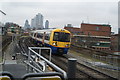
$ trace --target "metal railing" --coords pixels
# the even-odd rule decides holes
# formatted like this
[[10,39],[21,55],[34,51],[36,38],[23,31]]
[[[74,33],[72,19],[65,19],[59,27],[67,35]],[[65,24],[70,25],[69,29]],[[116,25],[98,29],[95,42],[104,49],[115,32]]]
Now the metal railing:
[[[28,66],[28,71],[29,73],[31,67],[31,71],[32,70],[36,72],[45,72],[46,70],[46,65],[49,65],[51,67],[57,72],[61,73],[65,79],[67,79],[67,75],[66,72],[51,62],[51,48],[43,47],[28,47],[29,51],[28,56],[28,61],[24,61]],[[42,56],[41,57],[41,53],[42,55],[41,50],[50,50],[49,59],[50,60],[48,60]],[[39,52],[38,53],[34,50],[39,50]]]
[[[40,79],[41,80],[41,79],[44,80],[52,80],[52,77],[53,79],[54,80],[66,80],[64,78],[60,73],[56,72],[48,72],[50,73],[46,72],[48,73],[31,73],[25,74],[22,78],[22,80],[26,80],[30,79],[31,80],[35,80],[36,77],[37,79],[36,80]],[[60,77],[55,77],[53,78],[53,76],[58,76]],[[48,78],[48,76],[49,76],[49,77]],[[43,79],[43,77],[44,77],[44,78]],[[51,77],[51,78],[50,79],[50,77]]]

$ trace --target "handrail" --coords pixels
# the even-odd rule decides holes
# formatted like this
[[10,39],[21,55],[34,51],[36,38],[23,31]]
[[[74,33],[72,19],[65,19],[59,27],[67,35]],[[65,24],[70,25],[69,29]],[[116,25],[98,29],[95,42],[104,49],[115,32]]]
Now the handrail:
[[[38,67],[39,67],[40,70],[45,71],[41,69],[43,68],[40,68],[38,64],[33,60],[31,61]],[[43,66],[43,65],[42,64],[42,66]]]
[[25,60],[24,63],[25,63],[36,70],[36,71],[41,72],[43,71],[41,71],[29,63],[28,64]]
[[[46,49],[50,50],[49,62],[50,60],[51,62],[51,48],[45,47],[28,47],[29,50],[29,48],[34,49],[41,49],[39,50],[43,49],[41,50]],[[41,51],[39,53],[41,56]]]
[[31,73],[25,74],[22,78],[22,80],[26,80],[27,78],[36,77],[46,77],[55,76],[59,76],[62,80],[66,80],[64,78],[60,73],[56,72],[49,72],[45,73]]
[[[46,69],[46,65],[41,64],[41,62],[35,61],[38,56],[36,55],[31,55],[31,53],[29,52],[31,52],[29,48],[28,61],[34,62],[32,63],[36,65],[36,67],[38,67],[43,73]],[[30,47],[34,49],[39,49],[39,55],[41,55],[41,49],[49,49],[50,51],[50,59],[48,60],[51,60],[51,48],[47,48],[43,47],[44,48],[36,47]],[[38,71],[38,69],[31,65],[29,64],[31,63],[27,64],[33,68],[39,72],[41,71]],[[38,63],[42,66],[42,70],[41,68],[38,64]],[[28,68],[28,70],[29,70],[29,69]]]
[[[37,49],[35,48],[40,49],[51,49],[49,48],[45,48],[41,47],[43,48],[39,47],[28,47],[29,50],[28,59],[30,61],[31,52],[32,52],[36,55],[43,60],[50,66],[55,70],[63,74],[64,78],[67,79],[67,75],[66,72],[54,64],[42,56],[33,50],[33,49]],[[51,55],[50,54],[50,56],[51,56]]]

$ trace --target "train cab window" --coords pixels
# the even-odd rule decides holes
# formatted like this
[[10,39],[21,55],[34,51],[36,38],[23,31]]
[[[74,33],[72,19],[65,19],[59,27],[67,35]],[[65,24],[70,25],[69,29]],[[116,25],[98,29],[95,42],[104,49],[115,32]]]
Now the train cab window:
[[59,32],[55,32],[54,35],[53,41],[54,39],[54,41],[58,41],[59,39]]
[[54,32],[53,42],[54,41],[66,42],[70,42],[70,34],[69,33],[61,32]]

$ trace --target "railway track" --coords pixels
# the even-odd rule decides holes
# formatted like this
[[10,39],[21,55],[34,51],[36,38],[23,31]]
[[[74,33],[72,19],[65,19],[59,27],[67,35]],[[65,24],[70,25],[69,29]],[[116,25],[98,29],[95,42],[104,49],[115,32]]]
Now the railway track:
[[[96,70],[92,69],[89,67],[82,64],[78,62],[77,63],[76,76],[76,78],[81,79],[94,80],[118,80],[116,79],[111,77]],[[53,62],[67,72],[67,68],[68,58],[70,58],[70,55],[69,57],[67,56],[59,56],[53,55],[52,58],[53,56],[52,60]],[[46,58],[50,58],[48,56],[44,55]]]
[[[68,58],[65,58],[62,56],[63,57],[59,56],[53,55],[53,57],[52,61],[57,65],[67,72],[67,68]],[[91,76],[90,76],[79,69],[77,65],[76,74],[76,78],[81,79],[86,79],[93,80],[97,80]],[[58,59],[58,57],[59,57],[59,58]]]
[[[99,70],[96,70],[90,67],[80,63],[81,62],[77,62],[77,68],[82,72],[88,74],[88,75],[93,77],[94,78],[98,80],[117,80],[117,79],[103,73],[98,71]],[[63,56],[66,58],[73,57],[69,55],[67,56]]]
[[90,55],[94,54],[102,56],[109,56],[107,55],[116,56],[120,56],[120,55],[117,55],[110,52],[101,51],[89,48],[79,47],[81,46],[75,45],[71,45],[71,49],[70,47],[71,50],[76,50],[78,52],[87,53],[85,52],[92,54]]
[[22,54],[27,56],[28,51],[28,47],[34,47],[36,45],[31,44],[29,38],[28,37],[26,38],[22,37],[22,39],[21,37],[18,43],[19,46],[18,46],[22,52],[21,51]]
[[[77,63],[76,78],[81,79],[97,80],[118,80],[109,76],[99,72],[99,71],[94,70],[89,67],[86,66],[78,62]],[[56,64],[56,65],[60,67],[67,72],[67,66],[68,58],[73,57],[69,55],[58,56],[60,55],[52,55],[52,62]],[[35,46],[37,45],[34,45],[34,44],[30,42],[29,38],[21,38],[21,41],[20,39],[19,44],[22,51],[23,49],[23,52],[28,53],[28,47]],[[47,58],[48,58],[48,55],[44,54],[43,56]]]
[[13,37],[9,36],[2,39],[2,52],[4,52],[4,51],[8,45],[12,42],[12,38]]

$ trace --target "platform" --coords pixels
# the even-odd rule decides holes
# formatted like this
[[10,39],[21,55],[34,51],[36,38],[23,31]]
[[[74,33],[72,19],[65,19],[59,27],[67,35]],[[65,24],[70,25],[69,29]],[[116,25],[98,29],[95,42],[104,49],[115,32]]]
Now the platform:
[[7,71],[11,73],[12,75],[13,73],[13,77],[17,78],[17,79],[22,77],[23,75],[27,73],[27,71],[25,65],[23,65],[19,63],[18,64],[18,60],[21,60],[19,59],[13,59],[13,55],[15,55],[16,54],[18,50],[16,44],[16,42],[11,42],[11,43],[7,48],[5,52],[5,53],[4,57],[5,55],[4,64],[2,67],[2,71]]
[[15,78],[20,78],[25,74],[27,73],[26,67],[24,65],[18,64],[5,64],[3,67],[3,71],[7,71],[11,73],[11,75],[12,73]]

